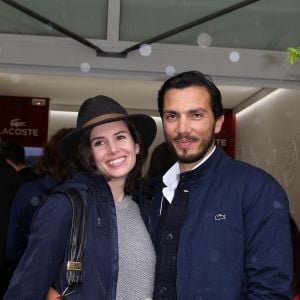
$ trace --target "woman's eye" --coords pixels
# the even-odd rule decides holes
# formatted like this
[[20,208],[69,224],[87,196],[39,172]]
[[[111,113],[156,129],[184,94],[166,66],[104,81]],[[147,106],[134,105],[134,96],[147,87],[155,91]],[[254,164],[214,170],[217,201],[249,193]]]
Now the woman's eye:
[[96,140],[98,141],[95,141],[93,145],[96,147],[99,146],[104,145],[104,141],[100,140]]
[[118,135],[117,138],[118,140],[122,140],[126,138],[126,136],[124,135]]

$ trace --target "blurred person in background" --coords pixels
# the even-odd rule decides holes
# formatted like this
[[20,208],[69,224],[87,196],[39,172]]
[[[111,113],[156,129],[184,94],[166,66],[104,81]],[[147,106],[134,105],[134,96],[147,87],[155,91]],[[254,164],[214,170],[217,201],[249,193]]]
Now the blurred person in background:
[[31,168],[26,165],[25,158],[25,150],[23,146],[14,141],[1,141],[0,144],[0,215],[0,286],[0,297],[1,299],[7,287],[9,278],[5,261],[5,251],[7,235],[7,229],[11,204],[14,197],[19,187],[24,183],[33,180],[38,177]]
[[71,177],[74,170],[74,164],[63,159],[60,153],[59,145],[63,137],[73,129],[71,128],[64,128],[57,131],[50,139],[44,148],[43,154],[37,160],[34,166],[35,173],[38,174],[39,178],[33,181],[22,184],[16,193],[11,205],[7,236],[5,256],[9,274],[11,276],[26,248],[30,232],[31,222],[34,214],[43,199],[43,196],[48,195],[57,186]]
[[26,162],[25,151],[24,147],[16,142],[12,141],[3,141],[1,144],[0,151],[2,155],[6,160],[6,162],[14,168],[16,172],[20,175],[23,180],[23,182],[27,182],[36,179],[38,176],[30,166],[28,166]]

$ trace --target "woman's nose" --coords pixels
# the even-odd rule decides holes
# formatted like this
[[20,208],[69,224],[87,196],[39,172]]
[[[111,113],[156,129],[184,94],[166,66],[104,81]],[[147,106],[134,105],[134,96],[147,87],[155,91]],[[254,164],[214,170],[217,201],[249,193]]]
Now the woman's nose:
[[111,153],[116,153],[117,151],[117,146],[115,142],[111,141],[112,142],[109,142],[108,146],[110,154]]

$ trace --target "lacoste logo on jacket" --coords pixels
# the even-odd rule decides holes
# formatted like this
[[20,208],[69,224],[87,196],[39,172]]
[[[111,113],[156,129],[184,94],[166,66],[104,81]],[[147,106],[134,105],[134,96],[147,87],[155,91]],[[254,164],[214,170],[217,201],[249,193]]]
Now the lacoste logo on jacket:
[[217,221],[224,220],[226,219],[226,215],[224,214],[220,214],[222,213],[215,215],[215,218],[213,218]]

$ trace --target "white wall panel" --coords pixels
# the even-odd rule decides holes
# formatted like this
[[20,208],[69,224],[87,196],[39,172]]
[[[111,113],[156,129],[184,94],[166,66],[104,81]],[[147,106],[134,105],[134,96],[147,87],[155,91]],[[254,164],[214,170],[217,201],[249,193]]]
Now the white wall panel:
[[300,226],[300,121],[300,91],[284,89],[278,89],[261,100],[241,111],[237,115],[236,158],[257,166],[272,174],[281,184],[287,192],[290,202],[291,211],[297,222]]

